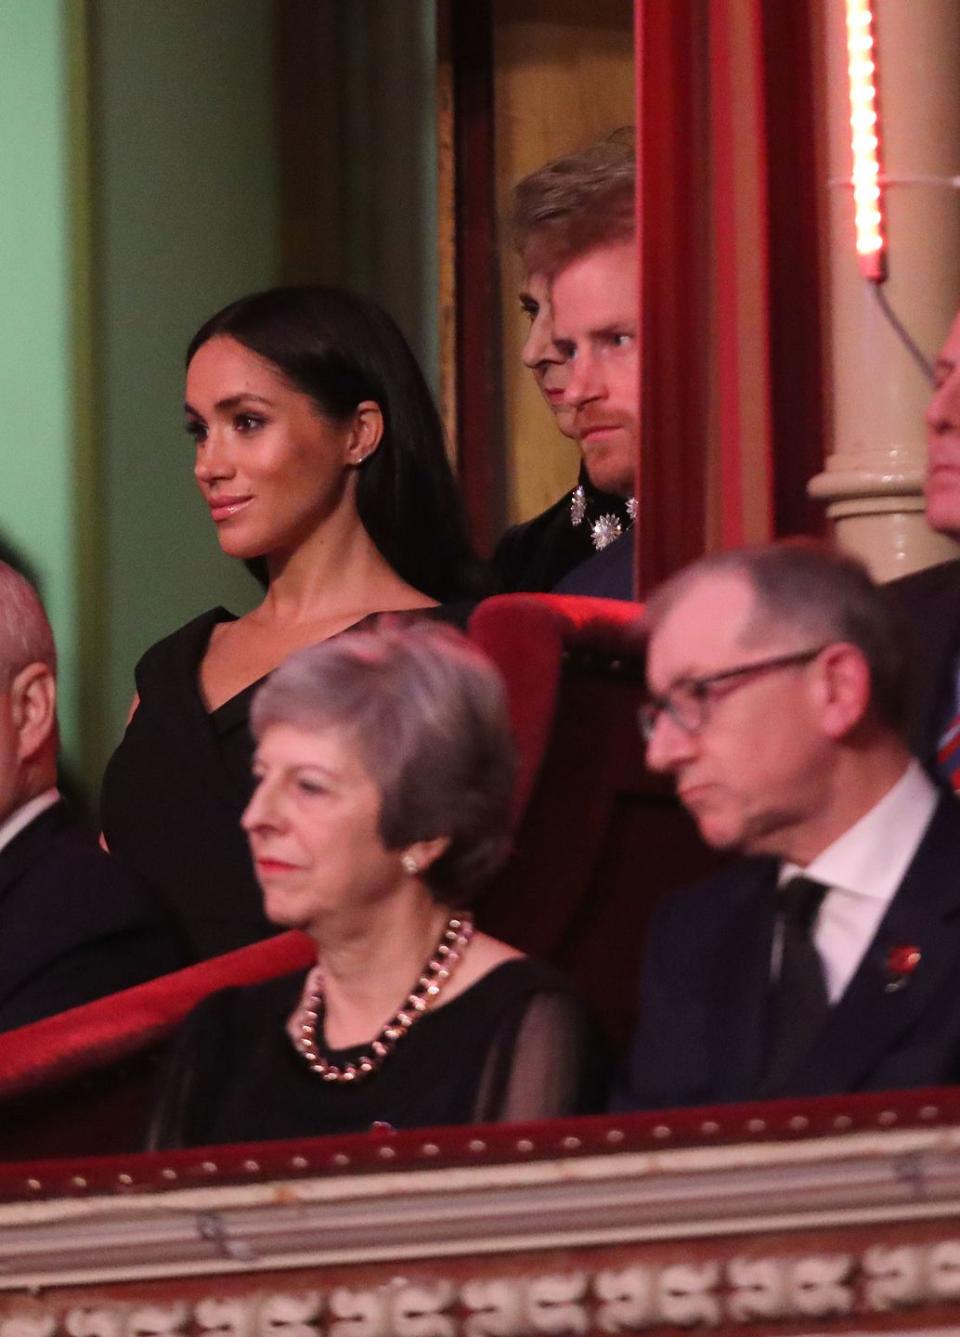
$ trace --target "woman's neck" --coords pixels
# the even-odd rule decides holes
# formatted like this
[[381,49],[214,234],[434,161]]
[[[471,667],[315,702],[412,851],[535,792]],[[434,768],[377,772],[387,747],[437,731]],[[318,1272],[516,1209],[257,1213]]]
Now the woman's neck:
[[331,917],[311,930],[318,945],[324,992],[324,1039],[331,1048],[339,1049],[371,1041],[405,1000],[437,943],[452,911],[448,907],[436,903],[425,889],[418,885],[407,894],[387,898],[377,911]]
[[311,621],[320,611],[326,618],[344,614],[426,606],[435,602],[405,582],[385,560],[354,511],[345,512],[341,507],[292,551],[270,555],[267,560],[270,579],[269,588],[259,611],[261,618],[282,622]]

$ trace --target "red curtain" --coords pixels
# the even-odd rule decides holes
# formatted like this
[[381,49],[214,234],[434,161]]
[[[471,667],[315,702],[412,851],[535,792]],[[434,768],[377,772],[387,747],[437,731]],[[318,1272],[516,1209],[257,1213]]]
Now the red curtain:
[[776,0],[636,0],[642,357],[641,382],[642,425],[638,583],[641,593],[702,552],[815,528],[819,520],[805,497],[806,480],[822,467],[822,430],[816,168],[812,37],[803,6],[784,6]]

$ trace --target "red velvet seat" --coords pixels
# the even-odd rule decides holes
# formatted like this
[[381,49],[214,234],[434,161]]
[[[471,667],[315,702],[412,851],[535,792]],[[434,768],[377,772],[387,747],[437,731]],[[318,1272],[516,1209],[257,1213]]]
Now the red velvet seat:
[[201,999],[218,989],[265,980],[309,964],[314,958],[313,946],[305,934],[289,932],[0,1035],[0,1160],[23,1156],[134,1150],[141,1146],[145,1106],[152,1089],[159,1043]]
[[642,937],[652,908],[664,892],[703,875],[716,863],[673,794],[672,783],[647,773],[635,715],[643,696],[643,653],[636,627],[641,607],[612,600],[513,594],[481,603],[471,619],[470,634],[502,668],[510,690],[513,719],[522,757],[514,857],[477,908],[481,925],[488,931],[564,969],[592,1007],[614,1047],[620,1049],[632,1030]]

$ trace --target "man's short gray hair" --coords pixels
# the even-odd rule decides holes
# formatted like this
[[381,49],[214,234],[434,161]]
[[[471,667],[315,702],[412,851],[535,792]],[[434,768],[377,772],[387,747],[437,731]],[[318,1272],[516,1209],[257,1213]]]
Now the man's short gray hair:
[[0,562],[0,690],[6,690],[15,676],[27,665],[37,662],[45,664],[53,674],[56,670],[56,654],[52,630],[37,592],[26,578],[5,562]]
[[705,556],[677,572],[655,591],[648,604],[644,622],[650,637],[675,605],[701,580],[715,576],[742,576],[756,598],[754,610],[739,640],[750,648],[768,644],[772,637],[782,637],[801,648],[834,642],[847,642],[860,650],[871,672],[871,703],[875,716],[902,737],[906,734],[908,711],[908,635],[866,568],[856,557],[812,540],[793,540],[738,549]]
[[291,655],[256,693],[251,710],[251,726],[258,742],[272,724],[286,724],[302,730],[342,730],[356,741],[364,767],[381,791],[380,834],[386,848],[397,849],[416,841],[445,836],[451,841],[448,849],[423,875],[437,899],[460,902],[501,865],[510,847],[510,808],[516,763],[503,683],[494,665],[460,633],[448,626],[424,621],[404,624],[387,614],[374,628],[347,632]]

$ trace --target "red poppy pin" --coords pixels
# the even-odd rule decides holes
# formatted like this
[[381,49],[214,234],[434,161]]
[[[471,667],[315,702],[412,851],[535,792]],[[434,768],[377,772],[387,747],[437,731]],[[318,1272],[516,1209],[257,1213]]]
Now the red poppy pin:
[[886,992],[898,991],[906,986],[915,972],[921,960],[921,952],[918,946],[906,944],[895,944],[888,949],[885,959],[885,966],[887,977]]

